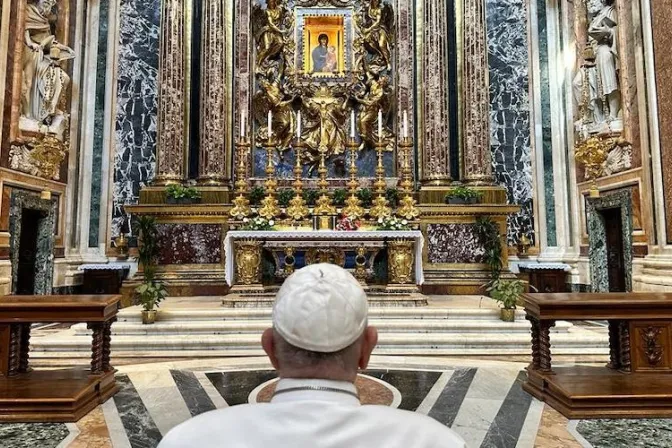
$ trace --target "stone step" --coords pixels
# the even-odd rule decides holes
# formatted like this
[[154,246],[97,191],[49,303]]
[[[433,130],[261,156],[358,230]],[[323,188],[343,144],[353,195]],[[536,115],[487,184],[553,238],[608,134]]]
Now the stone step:
[[[530,351],[530,334],[497,333],[493,334],[413,333],[381,333],[376,353],[402,355],[407,354],[466,355],[481,354],[485,355],[510,354],[528,355]],[[192,356],[196,353],[209,353],[219,356],[248,356],[260,354],[260,338],[258,334],[228,334],[224,335],[161,335],[160,337],[114,336],[112,340],[113,356],[150,356],[184,357]],[[607,353],[608,335],[582,330],[552,335],[552,352],[557,355],[576,354],[586,355],[590,354],[603,355]],[[37,337],[31,338],[31,351],[38,357],[44,357],[59,351],[61,356],[67,353],[79,357],[90,356],[90,337],[71,335]]]
[[[142,325],[139,321],[119,322],[113,325],[111,334],[122,336],[140,335],[147,336],[174,335],[194,335],[209,334],[213,335],[228,334],[260,334],[267,328],[272,326],[271,320],[257,320],[245,321],[241,320],[227,321],[180,321],[170,320],[157,322],[151,325]],[[525,321],[518,321],[510,323],[493,320],[477,320],[399,319],[371,319],[370,324],[376,327],[380,333],[473,333],[486,334],[495,333],[516,334],[520,333],[529,334],[531,325]],[[90,335],[91,331],[87,329],[86,324],[77,324],[71,328],[76,336]],[[551,332],[556,333],[566,332],[574,326],[568,322],[558,322]]]
[[[489,308],[463,308],[449,309],[441,307],[419,307],[417,308],[369,308],[369,316],[372,319],[434,319],[457,320],[488,320],[499,321],[499,309]],[[208,308],[204,309],[174,308],[158,309],[157,322],[180,321],[191,322],[200,321],[271,320],[272,308],[253,309],[233,308]],[[141,322],[140,307],[131,307],[119,311],[118,322]],[[524,321],[525,312],[519,309],[516,313],[516,320]]]

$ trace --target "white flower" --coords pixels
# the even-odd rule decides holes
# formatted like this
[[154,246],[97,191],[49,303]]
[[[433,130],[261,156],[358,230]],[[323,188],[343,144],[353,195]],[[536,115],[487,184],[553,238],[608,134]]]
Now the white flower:
[[408,223],[408,221],[404,219],[403,221],[402,219],[402,224],[405,225],[409,224]]
[[245,217],[243,220],[244,223],[248,223],[249,222],[249,218]]
[[271,226],[273,226],[275,224],[273,220],[271,220],[267,223]]
[[384,221],[382,217],[381,218],[380,217],[378,221],[381,225]]

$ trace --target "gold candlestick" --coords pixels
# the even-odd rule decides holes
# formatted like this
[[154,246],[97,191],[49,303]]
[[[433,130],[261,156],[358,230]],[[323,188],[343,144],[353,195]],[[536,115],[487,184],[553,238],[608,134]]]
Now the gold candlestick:
[[317,201],[314,211],[315,215],[336,215],[336,209],[333,204],[332,199],[329,195],[328,188],[329,185],[327,179],[326,154],[326,148],[320,148],[320,165],[318,171],[320,178],[318,185],[320,188],[321,195]]
[[361,201],[357,195],[357,193],[359,186],[359,182],[357,176],[358,172],[356,163],[357,153],[359,146],[355,139],[351,137],[346,144],[347,148],[350,150],[350,179],[348,184],[350,195],[345,202],[346,205],[343,210],[344,215],[352,219],[356,219],[362,217],[365,212],[361,205]]
[[265,182],[265,196],[261,203],[261,207],[258,215],[270,221],[280,214],[280,210],[277,198],[277,189],[278,183],[275,177],[275,168],[273,164],[273,151],[275,148],[274,142],[271,135],[268,140],[265,148],[267,152],[267,163],[266,170],[267,178]]
[[305,145],[299,138],[294,146],[296,162],[294,170],[294,179],[293,186],[295,191],[295,195],[290,202],[286,212],[289,217],[296,222],[299,222],[309,215],[309,210],[303,197],[303,183],[302,179],[303,173],[303,168],[301,160],[301,153]]
[[247,175],[247,161],[249,157],[250,142],[243,137],[236,143],[237,152],[236,177],[235,187],[237,196],[233,202],[234,207],[230,210],[230,216],[240,220],[250,216],[251,212],[249,198],[249,189]]
[[392,212],[391,208],[389,206],[389,202],[386,197],[386,192],[385,171],[383,163],[383,152],[386,146],[385,142],[380,138],[376,144],[376,148],[378,160],[378,164],[376,170],[376,179],[373,185],[377,195],[373,202],[373,205],[370,211],[370,215],[375,219],[379,219],[387,216],[391,216]]
[[413,143],[411,139],[406,137],[398,144],[402,152],[402,171],[399,185],[403,195],[396,213],[397,215],[410,221],[416,220],[421,215],[420,211],[417,207],[416,201],[413,197],[413,180],[412,171],[410,165],[410,154],[413,147]]

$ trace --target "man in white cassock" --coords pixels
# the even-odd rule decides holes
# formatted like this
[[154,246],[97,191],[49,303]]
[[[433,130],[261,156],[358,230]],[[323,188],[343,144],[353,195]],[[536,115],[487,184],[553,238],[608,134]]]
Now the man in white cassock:
[[202,414],[172,429],[161,442],[158,448],[195,447],[204,448],[217,447],[358,448],[466,447],[465,442],[453,431],[429,417],[417,413],[372,405],[361,406],[355,382],[358,370],[366,368],[378,338],[376,329],[367,325],[368,304],[366,295],[358,281],[347,271],[334,265],[318,264],[298,270],[286,280],[277,295],[273,312],[273,328],[265,330],[261,343],[280,377],[271,403],[234,406]]

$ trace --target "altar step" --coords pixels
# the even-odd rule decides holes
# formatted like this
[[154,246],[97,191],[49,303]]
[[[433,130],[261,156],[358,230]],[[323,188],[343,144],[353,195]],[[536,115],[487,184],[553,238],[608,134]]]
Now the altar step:
[[[150,325],[141,325],[141,308],[133,307],[120,311],[118,322],[113,325],[112,348],[114,357],[159,357],[163,358],[263,356],[260,346],[260,337],[263,330],[271,326],[271,308],[224,308],[220,304],[183,301],[168,303],[159,310],[157,323]],[[479,356],[530,355],[530,324],[525,320],[523,311],[517,311],[516,322],[506,323],[499,320],[499,310],[490,304],[475,301],[473,306],[456,307],[454,302],[432,302],[429,306],[412,308],[402,307],[370,308],[370,322],[379,329],[380,337],[375,353],[381,355],[414,355]],[[68,329],[46,334],[35,333],[31,339],[31,356],[39,358],[85,358],[89,356],[91,334],[85,325],[78,324]],[[558,322],[552,330],[553,355],[606,355],[608,334],[604,329],[576,326],[566,322]]]

